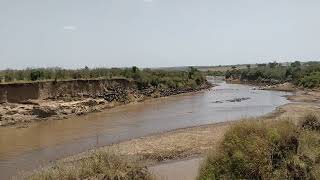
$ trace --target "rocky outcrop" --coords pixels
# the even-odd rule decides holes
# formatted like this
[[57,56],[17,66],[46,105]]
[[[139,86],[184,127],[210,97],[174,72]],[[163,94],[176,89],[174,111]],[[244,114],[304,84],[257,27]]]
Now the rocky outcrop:
[[45,118],[50,117],[54,115],[57,115],[57,108],[53,108],[48,106],[34,106],[32,110],[31,114],[36,116],[40,118]]
[[228,100],[225,101],[229,102],[239,102],[243,101],[248,100],[251,98],[249,97],[244,97],[240,98],[236,98]]

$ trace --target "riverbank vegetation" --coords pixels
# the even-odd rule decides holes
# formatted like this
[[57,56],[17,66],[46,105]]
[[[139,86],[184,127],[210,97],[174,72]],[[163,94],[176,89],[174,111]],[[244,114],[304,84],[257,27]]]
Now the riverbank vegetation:
[[225,72],[223,71],[213,71],[209,70],[204,72],[203,73],[207,76],[225,76]]
[[259,83],[276,84],[287,82],[291,82],[298,86],[302,86],[308,88],[316,88],[320,86],[320,62],[312,62],[302,63],[298,61],[292,62],[294,63],[284,65],[280,63],[274,62],[266,64],[258,64],[257,67],[252,68],[249,66],[245,69],[240,69],[234,68],[231,70],[227,71],[225,75],[226,79],[238,79],[241,81],[255,82]]
[[[194,92],[210,88],[212,86],[200,71],[191,67],[187,70],[183,71],[171,71],[144,69],[141,70],[135,67],[124,69],[99,69],[102,70],[85,68],[84,70],[63,70],[66,74],[58,80],[57,77],[60,71],[48,70],[34,70],[20,77],[30,76],[29,79],[24,79],[24,81],[19,81],[15,78],[8,78],[13,81],[4,84],[0,84],[0,126],[15,125],[48,119],[63,119],[75,115],[82,115],[134,102],[140,102],[152,98],[165,97],[178,94]],[[13,75],[7,77],[16,77],[18,74],[28,70],[20,70],[18,71],[12,71]],[[68,79],[75,75],[74,80]]]
[[247,121],[236,124],[230,130],[226,132],[224,139],[217,150],[211,153],[207,158],[204,164],[202,165],[198,179],[320,179],[320,120],[318,115],[310,114],[304,117],[298,126],[294,124],[289,120],[266,122]]
[[36,69],[14,70],[8,70],[0,71],[0,81],[3,83],[28,82],[41,81],[57,81],[62,80],[85,79],[97,79],[126,78],[130,79],[135,80],[140,88],[149,87],[147,86],[170,88],[193,87],[197,87],[205,82],[205,77],[200,71],[195,68],[191,67],[186,71],[180,71],[176,70],[168,71],[163,70],[141,69],[135,66],[131,68],[97,68],[91,69],[87,67],[80,69],[74,70],[70,70],[58,68],[42,68]]
[[131,158],[126,157],[117,155],[111,152],[97,152],[92,156],[78,162],[76,162],[70,165],[60,165],[58,164],[52,167],[42,171],[38,172],[31,176],[26,179],[31,180],[62,180],[85,179],[119,179],[136,180],[134,179],[145,180],[151,179],[151,176],[145,167],[139,162]]

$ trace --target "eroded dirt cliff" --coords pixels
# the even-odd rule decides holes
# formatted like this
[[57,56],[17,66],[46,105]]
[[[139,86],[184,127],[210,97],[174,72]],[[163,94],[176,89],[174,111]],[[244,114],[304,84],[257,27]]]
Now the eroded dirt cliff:
[[151,86],[145,88],[139,89],[135,81],[126,79],[100,79],[96,80],[80,80],[39,82],[31,83],[7,84],[0,84],[0,126],[4,126],[25,123],[50,119],[62,119],[72,115],[83,115],[91,112],[100,111],[103,109],[110,108],[120,105],[142,101],[146,99],[153,98],[162,97],[197,91],[211,87],[211,85],[207,82],[195,88],[156,88]]

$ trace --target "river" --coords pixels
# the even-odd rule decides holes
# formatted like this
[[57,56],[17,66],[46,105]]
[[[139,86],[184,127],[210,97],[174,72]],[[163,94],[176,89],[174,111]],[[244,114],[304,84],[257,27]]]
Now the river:
[[236,84],[230,84],[212,79],[208,80],[219,85],[209,90],[197,93],[156,99],[140,103],[122,106],[101,112],[62,120],[52,121],[45,121],[31,124],[28,128],[19,128],[4,127],[0,128],[0,179],[5,179],[22,172],[32,170],[55,160],[94,148],[104,146],[113,143],[156,133],[164,132],[180,128],[209,124],[234,120],[247,117],[259,116],[273,111],[277,107],[285,104],[289,102],[284,96],[289,94],[284,92],[274,91],[254,90],[251,86]]

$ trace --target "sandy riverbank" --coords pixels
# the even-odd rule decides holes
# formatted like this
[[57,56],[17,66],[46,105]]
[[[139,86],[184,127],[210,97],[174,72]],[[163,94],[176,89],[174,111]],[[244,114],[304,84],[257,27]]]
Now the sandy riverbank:
[[[144,159],[161,162],[167,160],[176,160],[204,154],[210,149],[216,147],[223,137],[226,131],[232,124],[238,121],[233,122],[230,122],[206,125],[195,127],[180,129],[160,134],[156,134],[154,135],[131,140],[108,146],[67,158],[63,160],[64,162],[78,160],[90,155],[93,151],[108,150],[113,150],[125,155],[138,155],[143,157]],[[320,111],[320,104],[310,104],[300,102],[302,103],[293,103],[282,106],[272,113],[271,113],[258,119],[271,120],[284,119],[288,117],[295,119],[303,116],[308,112],[316,112]]]
[[[234,122],[228,122],[216,124],[206,125],[195,127],[180,129],[164,133],[151,135],[152,136],[143,137],[100,148],[86,152],[60,160],[56,163],[63,164],[76,163],[87,157],[90,157],[95,151],[112,151],[123,155],[127,155],[137,157],[143,162],[150,166],[165,162],[169,162],[173,160],[180,160],[203,156],[210,150],[216,148],[219,143],[223,138],[226,131]],[[320,104],[316,103],[320,100],[320,91],[312,91],[312,93],[304,91],[297,91],[295,95],[287,97],[295,102],[280,107],[274,112],[259,118],[266,121],[273,120],[285,119],[289,117],[293,120],[303,116],[308,112],[320,112]]]

